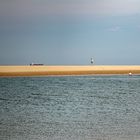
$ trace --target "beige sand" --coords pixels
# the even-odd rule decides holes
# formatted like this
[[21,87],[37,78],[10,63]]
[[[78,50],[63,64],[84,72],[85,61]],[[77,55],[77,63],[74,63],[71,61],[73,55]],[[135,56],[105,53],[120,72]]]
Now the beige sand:
[[88,66],[0,66],[0,76],[33,76],[50,75],[78,75],[101,74],[130,74],[128,73],[136,74],[140,74],[140,66],[136,66],[134,65],[130,66],[126,66],[120,65],[122,66],[114,65],[116,66],[111,65],[107,66],[108,65],[90,65]]

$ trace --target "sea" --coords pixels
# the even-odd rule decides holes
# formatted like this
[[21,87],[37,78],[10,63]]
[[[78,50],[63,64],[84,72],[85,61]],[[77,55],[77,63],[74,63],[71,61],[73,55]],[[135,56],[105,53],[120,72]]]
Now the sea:
[[6,77],[0,78],[0,140],[140,140],[140,75],[134,75],[130,76],[126,75],[111,75],[97,76],[91,75],[89,76],[56,76],[34,77]]

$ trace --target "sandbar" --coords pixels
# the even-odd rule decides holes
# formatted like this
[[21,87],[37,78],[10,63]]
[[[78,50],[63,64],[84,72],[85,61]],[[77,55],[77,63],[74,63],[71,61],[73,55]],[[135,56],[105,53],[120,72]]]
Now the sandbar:
[[11,65],[9,66],[0,66],[0,77],[9,76],[45,76],[62,75],[98,75],[119,74],[130,74],[135,75],[135,74],[139,75],[140,73],[140,66],[138,65],[78,65],[73,65],[69,66],[67,65],[49,66],[48,65],[38,66],[20,65],[16,66]]

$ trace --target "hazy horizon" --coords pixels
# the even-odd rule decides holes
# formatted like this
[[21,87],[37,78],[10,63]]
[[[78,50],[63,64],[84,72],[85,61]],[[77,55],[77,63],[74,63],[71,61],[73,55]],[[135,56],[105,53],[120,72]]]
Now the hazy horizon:
[[8,0],[4,1],[0,1],[0,65],[27,65],[33,62],[36,63],[42,63],[48,65],[89,65],[92,56],[96,65],[139,65],[140,63],[139,61],[140,57],[139,53],[140,51],[140,41],[139,37],[140,33],[140,0],[117,0],[119,1],[113,0],[66,0],[42,0],[38,1],[26,0]]

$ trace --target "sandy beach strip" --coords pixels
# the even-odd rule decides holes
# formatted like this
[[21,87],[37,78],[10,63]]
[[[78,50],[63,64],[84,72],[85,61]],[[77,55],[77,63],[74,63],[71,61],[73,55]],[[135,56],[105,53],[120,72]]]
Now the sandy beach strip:
[[77,66],[50,66],[45,65],[41,66],[0,66],[0,76],[40,76],[45,75],[43,76],[55,75],[88,75],[93,74],[91,75],[104,74],[130,74],[128,73],[136,74],[140,74],[140,66],[138,65],[124,66],[126,65],[99,65]]

